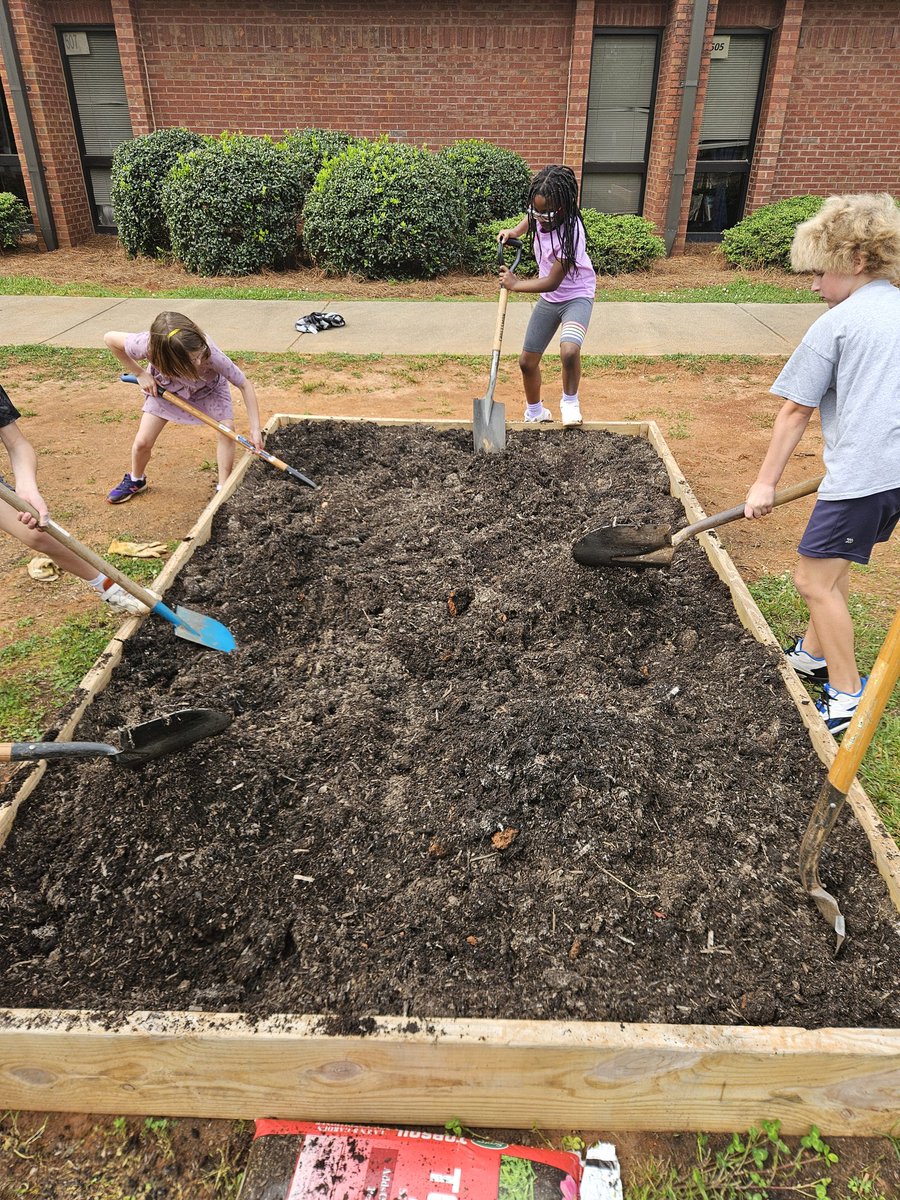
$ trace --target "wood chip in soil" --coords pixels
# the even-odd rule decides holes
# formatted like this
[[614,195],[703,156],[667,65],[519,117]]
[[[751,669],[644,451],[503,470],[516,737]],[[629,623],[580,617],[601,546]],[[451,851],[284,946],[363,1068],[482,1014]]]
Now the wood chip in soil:
[[209,652],[176,638],[166,623],[150,618],[129,642],[111,683],[80,722],[79,738],[105,740],[115,728],[186,706],[219,706],[236,715],[226,734],[132,772],[97,761],[54,765],[20,812],[0,858],[0,1004],[122,1013],[139,1009],[322,1015],[331,1029],[365,1030],[374,1015],[858,1027],[900,1024],[900,925],[861,830],[846,811],[823,854],[821,875],[848,918],[848,943],[835,961],[834,936],[797,883],[798,844],[824,773],[777,669],[778,650],[757,644],[740,626],[728,594],[694,541],[679,547],[670,572],[590,571],[573,563],[570,543],[585,527],[621,520],[684,522],[659,458],[639,439],[587,431],[514,431],[505,456],[474,457],[469,431],[305,421],[272,436],[273,450],[324,485],[315,493],[257,462],[167,597],[224,621],[238,639],[233,655]]

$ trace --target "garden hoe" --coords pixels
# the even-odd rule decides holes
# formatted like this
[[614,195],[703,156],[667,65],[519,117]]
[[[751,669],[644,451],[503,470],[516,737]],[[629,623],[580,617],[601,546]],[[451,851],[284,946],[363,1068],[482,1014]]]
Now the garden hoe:
[[229,714],[211,709],[185,709],[117,731],[121,748],[106,743],[84,742],[29,742],[0,744],[0,762],[107,757],[117,766],[137,767],[150,760],[176,752],[201,739],[220,733],[231,724],[233,717]]
[[[306,476],[265,450],[258,450],[251,441],[169,391],[162,389],[159,394],[168,402],[190,414],[236,443],[241,445],[251,454],[264,460],[303,484],[315,490],[319,490],[319,486]],[[137,384],[138,380],[134,374],[124,373],[120,377],[122,381]]]
[[[505,406],[494,402],[493,395],[497,378],[501,345],[509,294],[509,290],[501,286],[492,352],[488,389],[485,396],[473,401],[473,435],[475,452],[493,453],[504,451],[506,446]],[[513,247],[516,253],[510,271],[515,271],[521,259],[522,243],[520,239],[510,238],[505,245]],[[504,243],[498,245],[498,264],[504,262]]]
[[[665,568],[670,567],[675,549],[684,541],[702,532],[735,521],[744,516],[744,503],[733,508],[707,517],[673,533],[670,525],[642,525],[620,524],[598,528],[584,534],[572,547],[573,556],[580,564],[591,567],[650,567]],[[817,490],[824,477],[818,476],[776,493],[773,505],[778,506],[811,494]]]
[[[175,626],[176,635],[205,647],[228,653],[236,647],[235,638],[225,626],[213,618],[179,605],[174,611],[164,604],[156,595],[128,577],[78,541],[51,518],[42,529],[78,557],[92,566],[146,605],[150,611],[163,618]],[[0,498],[18,510],[39,519],[37,511],[4,484],[0,483]]]
[[879,721],[900,675],[900,609],[898,609],[872,670],[855,714],[846,730],[818,798],[800,846],[800,876],[803,887],[813,900],[822,915],[835,931],[837,938],[835,953],[839,951],[845,937],[845,921],[835,898],[823,888],[817,871],[822,848],[834,825]]

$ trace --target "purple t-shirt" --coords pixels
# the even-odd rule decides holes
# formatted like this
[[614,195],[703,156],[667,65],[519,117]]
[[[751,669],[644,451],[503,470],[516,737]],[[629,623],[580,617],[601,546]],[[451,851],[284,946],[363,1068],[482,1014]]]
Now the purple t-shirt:
[[[594,299],[596,287],[596,274],[586,250],[585,230],[582,222],[578,220],[576,225],[575,246],[577,273],[571,268],[559,286],[554,291],[540,293],[542,298],[552,303],[563,303],[576,298]],[[533,247],[540,277],[546,277],[554,265],[559,262],[562,250],[558,231],[554,229],[543,231],[538,223],[534,234]]]
[[[240,389],[246,384],[246,375],[207,337],[210,354],[203,380],[171,379],[160,372],[152,363],[148,364],[149,372],[161,387],[184,399],[217,421],[232,421],[233,407],[229,383]],[[201,423],[196,418],[159,397],[149,396],[145,394],[146,399],[142,410],[175,423]],[[125,335],[124,344],[125,353],[137,361],[148,360],[150,337],[149,331]]]

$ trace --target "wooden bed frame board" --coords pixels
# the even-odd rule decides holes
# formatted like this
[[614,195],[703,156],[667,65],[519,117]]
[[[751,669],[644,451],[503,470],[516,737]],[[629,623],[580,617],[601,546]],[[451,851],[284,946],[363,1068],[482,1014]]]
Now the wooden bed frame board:
[[[349,1122],[441,1124],[451,1115],[472,1126],[732,1131],[766,1119],[779,1119],[784,1133],[804,1134],[813,1123],[828,1135],[877,1135],[900,1130],[900,1030],[631,1024],[627,1023],[377,1018],[364,1037],[328,1034],[322,1017],[285,1015],[257,1021],[238,1014],[138,1012],[114,1021],[92,1012],[17,1009],[0,1011],[0,1108],[242,1119],[271,1117]],[[847,797],[872,846],[873,856],[895,905],[900,910],[900,854],[859,783]],[[712,531],[699,537],[716,572],[729,588],[741,622],[761,642],[778,645],[732,561]],[[642,437],[656,449],[691,522],[705,515],[654,422],[587,422],[583,428]],[[236,490],[254,459],[247,454],[170,559],[153,588],[163,593],[198,546],[209,539],[214,514]],[[106,686],[140,617],[126,621],[82,683],[78,700],[58,734],[68,741],[87,705]],[[829,766],[837,747],[794,672],[782,663],[782,674],[821,760]],[[40,780],[47,764],[40,764],[0,813],[0,848],[19,808]],[[266,425],[267,432],[304,420],[363,420],[275,415]],[[471,422],[376,420],[379,425],[426,424],[443,428],[471,428]]]

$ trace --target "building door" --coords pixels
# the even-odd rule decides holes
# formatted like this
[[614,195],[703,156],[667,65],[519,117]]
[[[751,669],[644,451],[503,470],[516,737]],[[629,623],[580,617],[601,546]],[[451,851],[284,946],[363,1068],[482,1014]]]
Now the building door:
[[581,206],[612,214],[638,214],[642,210],[658,65],[660,35],[654,31],[601,31],[594,35],[585,141]]
[[9,192],[19,197],[28,208],[28,200],[6,98],[1,84],[0,86],[0,192]]
[[110,179],[112,155],[117,146],[133,136],[115,31],[96,27],[76,29],[66,27],[57,29],[88,196],[93,206],[95,228],[101,232],[114,232],[115,223],[110,197]]
[[709,78],[687,228],[687,239],[693,241],[719,241],[723,231],[732,227],[742,218],[755,140],[766,65],[768,38],[766,34],[718,32],[714,36]]

